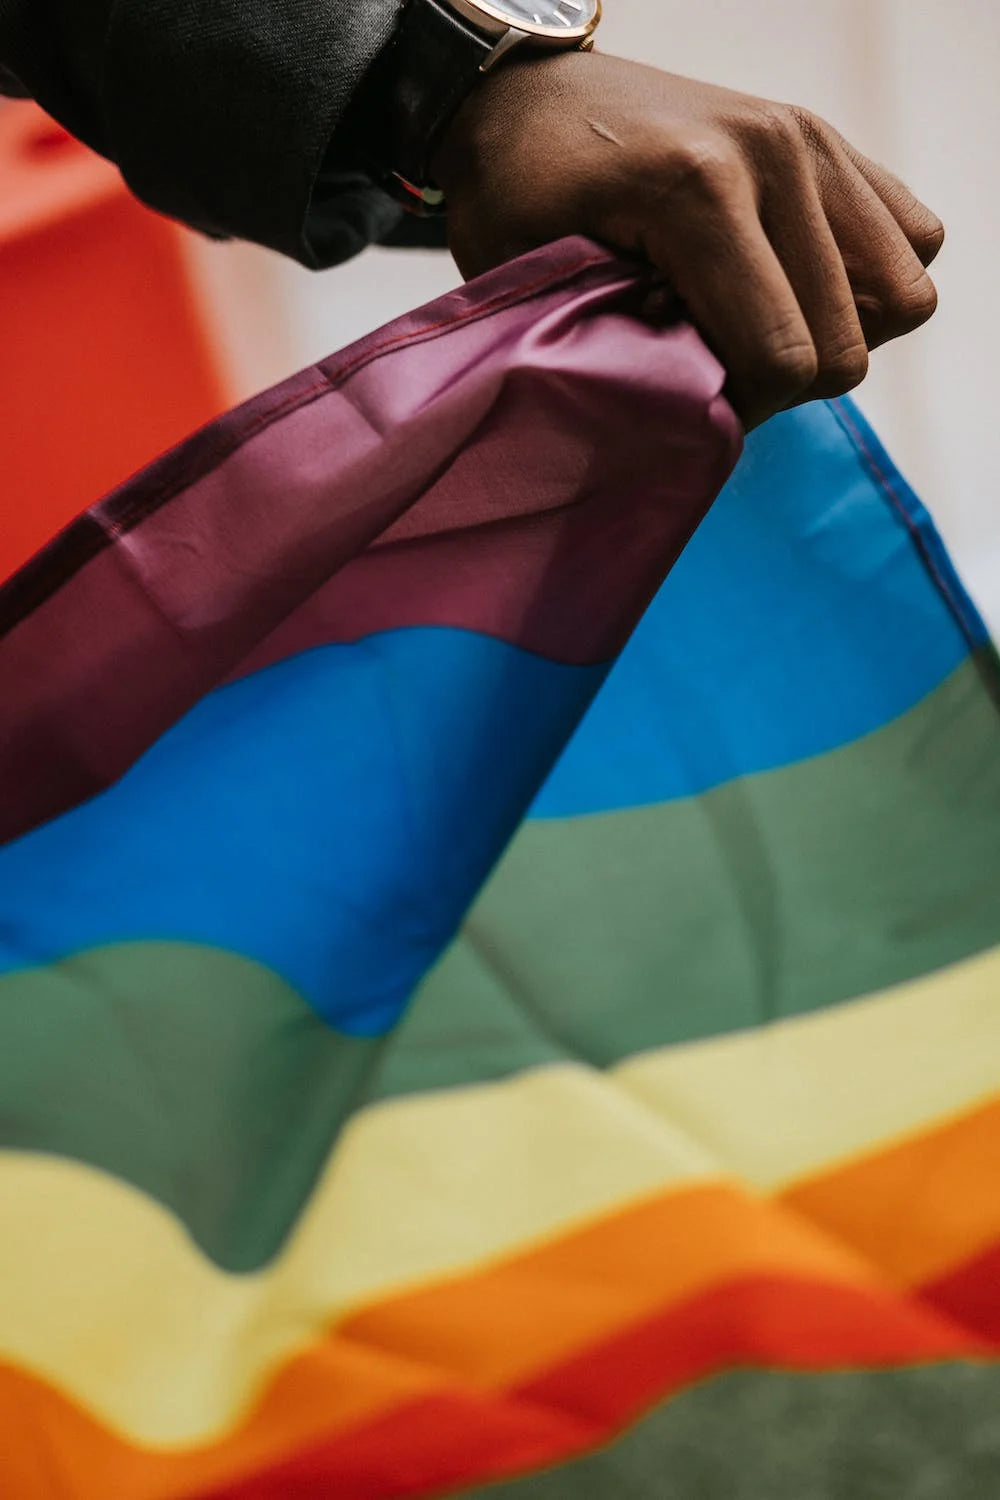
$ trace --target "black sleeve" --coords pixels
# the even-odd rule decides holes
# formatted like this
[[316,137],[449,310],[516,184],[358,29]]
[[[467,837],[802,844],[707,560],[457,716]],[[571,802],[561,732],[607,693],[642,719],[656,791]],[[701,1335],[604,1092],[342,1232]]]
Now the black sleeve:
[[399,0],[0,0],[0,91],[28,93],[76,135],[117,163],[134,193],[156,209],[213,234],[251,239],[316,268],[345,259],[376,239],[400,242],[400,211],[339,143],[337,128],[363,77],[394,31]]

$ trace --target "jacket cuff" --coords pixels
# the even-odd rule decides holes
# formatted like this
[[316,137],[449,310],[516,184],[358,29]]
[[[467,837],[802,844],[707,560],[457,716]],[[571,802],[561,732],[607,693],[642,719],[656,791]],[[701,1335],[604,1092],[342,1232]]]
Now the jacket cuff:
[[211,233],[251,239],[314,267],[334,264],[393,230],[399,218],[395,205],[359,171],[348,166],[329,170],[329,146],[354,91],[392,33],[399,9],[392,0],[213,0],[117,0],[107,36],[102,101],[110,148],[132,190],[152,207]]

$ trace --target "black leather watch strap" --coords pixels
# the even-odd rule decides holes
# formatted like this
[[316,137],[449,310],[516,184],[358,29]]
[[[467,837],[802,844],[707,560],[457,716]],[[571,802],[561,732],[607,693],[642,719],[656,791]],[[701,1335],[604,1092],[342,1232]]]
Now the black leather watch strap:
[[418,210],[427,201],[422,195],[432,187],[429,164],[439,140],[461,104],[481,76],[481,68],[498,41],[480,32],[438,0],[408,0],[394,35],[367,78],[359,104],[367,124],[362,148],[376,175],[386,185],[403,190],[397,196],[412,198],[411,206]]
[[398,28],[395,44],[399,57],[391,106],[394,116],[394,157],[391,170],[413,185],[424,187],[430,180],[430,160],[441,136],[467,95],[481,78],[481,67],[497,42],[481,33],[438,0],[409,0]]

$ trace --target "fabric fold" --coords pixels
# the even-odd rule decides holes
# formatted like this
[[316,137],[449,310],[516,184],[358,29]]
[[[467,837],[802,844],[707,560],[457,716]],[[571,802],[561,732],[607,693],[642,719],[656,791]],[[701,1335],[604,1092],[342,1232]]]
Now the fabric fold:
[[20,1500],[426,1500],[445,1492],[604,1500],[611,1494],[736,1495],[746,1483],[816,1500],[883,1499],[886,1483],[915,1494],[933,1461],[942,1497],[972,1497],[968,1475],[999,1472],[996,1169],[1000,1154],[1000,677],[996,657],[924,510],[850,402],[792,410],[742,442],[718,365],[689,327],[641,321],[642,272],[578,240],[542,251],[407,317],[216,422],[86,513],[0,593],[0,1488]]

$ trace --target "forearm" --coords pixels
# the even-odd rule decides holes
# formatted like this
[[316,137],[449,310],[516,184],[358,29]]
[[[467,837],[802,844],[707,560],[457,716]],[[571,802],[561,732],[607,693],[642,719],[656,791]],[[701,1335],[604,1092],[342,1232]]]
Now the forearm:
[[346,156],[328,155],[340,121],[356,87],[394,28],[397,0],[94,0],[0,0],[0,65],[71,131],[118,164],[132,190],[155,208],[211,232],[256,240],[312,265],[333,263],[389,231],[399,215]]

